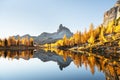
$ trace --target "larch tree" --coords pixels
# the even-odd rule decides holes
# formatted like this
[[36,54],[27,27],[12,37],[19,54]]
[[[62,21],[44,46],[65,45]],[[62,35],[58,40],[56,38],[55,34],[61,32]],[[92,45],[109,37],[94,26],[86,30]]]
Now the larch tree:
[[18,47],[20,44],[20,36],[18,36],[17,45]]
[[101,24],[100,36],[99,34],[99,39],[101,43],[107,42],[107,41],[104,36],[104,31],[105,33],[104,29],[105,30],[103,26]]
[[79,45],[81,42],[81,32],[77,31],[74,35],[75,40],[75,44]]
[[114,20],[112,21],[110,21],[107,26],[106,29],[106,34],[110,34],[113,33],[114,27]]
[[4,46],[8,46],[8,41],[5,37],[4,42]]
[[34,46],[33,45],[34,42],[32,41],[34,41],[33,38],[30,38],[30,46]]
[[66,46],[67,44],[67,40],[66,33],[63,38],[63,46]]
[[94,44],[95,39],[94,32],[94,27],[92,23],[90,26],[89,34],[90,32],[90,38],[88,39],[88,43],[93,44]]

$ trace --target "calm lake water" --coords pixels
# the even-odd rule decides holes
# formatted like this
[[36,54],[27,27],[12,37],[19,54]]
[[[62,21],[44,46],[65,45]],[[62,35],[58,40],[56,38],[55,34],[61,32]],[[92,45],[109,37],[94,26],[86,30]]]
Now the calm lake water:
[[112,66],[112,61],[109,61],[109,59],[102,57],[95,57],[97,56],[90,54],[92,53],[83,53],[85,54],[79,53],[73,53],[69,51],[54,50],[48,51],[50,50],[39,50],[35,52],[32,50],[28,50],[30,51],[0,51],[0,80],[106,80],[110,78],[112,80],[117,79],[120,72],[120,67],[117,66],[117,67]]

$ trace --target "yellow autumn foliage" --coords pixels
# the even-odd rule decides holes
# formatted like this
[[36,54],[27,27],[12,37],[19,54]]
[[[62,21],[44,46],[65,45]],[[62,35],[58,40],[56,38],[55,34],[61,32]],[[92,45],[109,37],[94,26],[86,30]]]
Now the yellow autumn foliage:
[[92,31],[90,38],[89,37],[88,41],[90,44],[94,44],[95,36],[94,38],[94,33]]
[[65,37],[67,36],[65,34],[64,37],[60,40],[59,40],[55,43],[51,44],[54,46],[60,47],[61,46],[67,47],[80,46],[84,46],[91,45],[98,42],[98,43],[103,44],[106,42],[111,41],[109,40],[114,40],[119,39],[120,35],[120,24],[117,24],[115,23],[119,21],[112,20],[114,21],[110,21],[107,25],[102,25],[102,24],[99,26],[95,28],[94,28],[93,24],[90,24],[88,32],[85,28],[85,31],[78,31],[75,33],[69,38]]
[[107,42],[107,41],[104,36],[104,28],[105,27],[101,26],[101,32],[100,30],[99,40],[102,42]]
[[119,25],[115,27],[114,32],[119,33],[120,33],[120,25]]
[[106,28],[106,32],[107,34],[111,34],[113,31],[113,26],[114,28],[113,24],[114,26],[114,20],[110,22],[109,22],[107,27]]

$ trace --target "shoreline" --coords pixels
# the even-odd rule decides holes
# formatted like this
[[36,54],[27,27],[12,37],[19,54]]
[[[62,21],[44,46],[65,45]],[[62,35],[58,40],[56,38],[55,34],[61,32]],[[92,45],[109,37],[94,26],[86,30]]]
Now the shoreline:
[[36,47],[34,46],[0,46],[0,50],[29,50],[36,49]]

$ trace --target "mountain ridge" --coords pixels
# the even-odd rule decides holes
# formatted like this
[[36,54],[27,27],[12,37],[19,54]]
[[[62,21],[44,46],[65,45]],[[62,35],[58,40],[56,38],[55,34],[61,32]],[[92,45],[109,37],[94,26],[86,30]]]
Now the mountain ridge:
[[60,24],[58,29],[57,32],[50,33],[46,32],[44,32],[37,36],[32,36],[28,34],[22,35],[24,36],[20,36],[18,35],[14,36],[17,40],[19,37],[22,38],[28,37],[28,39],[31,38],[33,38],[35,43],[40,44],[52,43],[57,41],[58,40],[62,39],[65,34],[67,38],[70,38],[73,34],[69,29],[61,24]]
[[[65,34],[67,38],[70,38],[73,34],[69,29],[61,24],[60,23],[59,27],[56,32],[51,33],[45,32],[44,32],[37,36],[32,36],[28,34],[21,36],[18,35],[14,36],[17,40],[19,38],[17,37],[23,38],[28,37],[29,38],[33,38],[35,43],[40,44],[53,43],[57,41],[58,40],[62,39]],[[104,13],[104,19],[102,24],[105,26],[107,26],[107,24],[113,20],[116,20],[120,18],[120,0],[117,0],[117,1],[114,6]],[[120,24],[120,21],[119,22]]]

